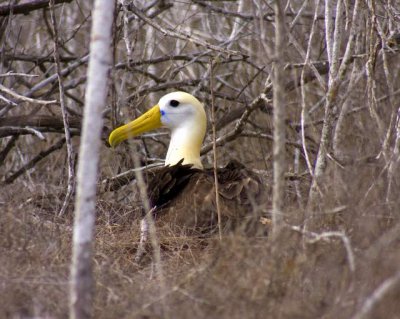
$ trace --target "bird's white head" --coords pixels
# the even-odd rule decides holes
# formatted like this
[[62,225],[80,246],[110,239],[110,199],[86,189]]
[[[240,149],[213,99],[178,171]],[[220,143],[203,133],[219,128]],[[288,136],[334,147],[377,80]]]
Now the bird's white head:
[[184,164],[191,164],[197,168],[202,168],[200,157],[200,151],[206,132],[207,120],[205,111],[202,103],[196,97],[184,92],[174,92],[163,96],[155,106],[138,118],[131,122],[112,131],[109,137],[109,144],[114,147],[124,140],[128,138],[136,136],[148,131],[161,127],[168,127],[171,131],[171,139],[166,158],[165,165],[174,165],[182,159]]

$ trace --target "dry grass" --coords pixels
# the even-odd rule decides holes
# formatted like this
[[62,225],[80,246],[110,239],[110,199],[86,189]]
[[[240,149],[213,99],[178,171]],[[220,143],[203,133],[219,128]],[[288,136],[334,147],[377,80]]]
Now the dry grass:
[[[351,271],[348,252],[341,239],[335,237],[313,241],[315,238],[288,228],[274,241],[267,237],[251,238],[232,233],[220,242],[216,238],[200,239],[180,237],[161,237],[162,264],[166,281],[166,291],[161,291],[149,254],[139,266],[133,262],[139,238],[139,227],[137,219],[125,217],[133,214],[132,208],[125,206],[118,210],[115,206],[99,202],[94,259],[96,284],[95,318],[102,318],[277,318],[349,318],[358,310],[369,295],[386,279],[397,271],[400,260],[397,236],[391,243],[386,243],[369,253],[381,236],[397,225],[398,220],[388,205],[376,203],[373,207],[369,202],[357,205],[352,199],[347,202],[344,210],[327,214],[319,232],[328,229],[340,230],[348,235],[355,260],[355,272]],[[34,316],[62,318],[67,316],[68,271],[71,249],[71,216],[56,218],[48,210],[56,200],[49,193],[38,198],[30,196],[15,184],[6,189],[0,220],[1,230],[1,274],[1,297],[0,317],[25,318]],[[374,308],[370,318],[396,318],[400,312],[395,288],[387,294]],[[295,221],[302,212],[293,205],[286,219],[289,223]],[[124,218],[110,220],[109,216],[113,211]],[[368,179],[364,173],[362,179],[372,181],[373,176]]]

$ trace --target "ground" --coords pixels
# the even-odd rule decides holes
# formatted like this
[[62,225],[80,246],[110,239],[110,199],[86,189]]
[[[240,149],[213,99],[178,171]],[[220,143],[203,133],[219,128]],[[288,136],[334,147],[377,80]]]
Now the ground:
[[[95,318],[353,318],[400,318],[400,306],[398,302],[400,253],[395,221],[397,217],[387,205],[373,205],[367,200],[357,206],[350,204],[329,212],[308,231],[295,224],[304,217],[303,212],[293,204],[288,208],[287,225],[276,239],[269,235],[254,237],[234,232],[224,236],[221,241],[217,238],[161,237],[161,275],[154,263],[150,247],[140,264],[133,262],[139,236],[139,224],[134,205],[119,205],[108,198],[111,194],[101,193],[98,200],[95,251],[93,262],[96,281]],[[0,240],[0,297],[3,301],[0,310],[0,318],[66,318],[68,314],[68,284],[72,229],[72,203],[64,217],[53,214],[62,201],[53,187],[39,195],[18,181],[3,189]],[[386,280],[392,282],[392,286],[380,293],[364,317],[357,317]],[[376,190],[368,196],[379,195]],[[287,201],[293,199],[288,191]]]

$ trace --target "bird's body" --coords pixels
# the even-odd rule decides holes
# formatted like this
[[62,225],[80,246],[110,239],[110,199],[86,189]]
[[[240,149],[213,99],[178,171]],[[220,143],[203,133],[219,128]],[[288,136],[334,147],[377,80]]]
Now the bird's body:
[[[218,221],[214,172],[213,168],[203,169],[192,168],[189,164],[178,163],[174,165],[162,168],[150,175],[148,187],[151,207],[158,207],[153,218],[174,231],[175,234],[194,234],[201,235],[211,233],[217,230]],[[244,230],[253,225],[260,213],[259,199],[263,194],[264,189],[258,176],[236,161],[231,161],[224,167],[218,169],[218,192],[220,204],[220,212],[222,231],[236,229],[238,225],[242,225]]]
[[[216,193],[214,169],[204,169],[200,157],[200,151],[206,130],[206,117],[203,105],[190,94],[182,92],[175,92],[166,95],[160,99],[158,104],[137,119],[113,131],[110,135],[110,145],[115,146],[123,140],[153,129],[164,126],[168,127],[171,131],[171,140],[167,154],[165,166],[147,173],[147,182],[150,205],[154,209],[153,213],[156,221],[171,228],[176,233],[205,234],[216,230],[218,223],[216,203]],[[237,161],[233,160],[226,166],[217,170],[219,205],[222,230],[236,228],[239,224],[246,228],[250,224],[257,221],[260,211],[264,209],[263,204],[266,193],[266,189],[258,176]]]

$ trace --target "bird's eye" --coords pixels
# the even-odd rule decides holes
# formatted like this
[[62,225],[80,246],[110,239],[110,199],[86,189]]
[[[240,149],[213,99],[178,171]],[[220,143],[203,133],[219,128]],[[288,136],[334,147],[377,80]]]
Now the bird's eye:
[[176,100],[171,100],[170,102],[170,106],[175,107],[179,106],[180,102]]

